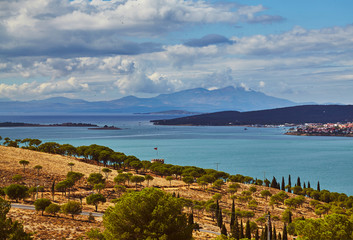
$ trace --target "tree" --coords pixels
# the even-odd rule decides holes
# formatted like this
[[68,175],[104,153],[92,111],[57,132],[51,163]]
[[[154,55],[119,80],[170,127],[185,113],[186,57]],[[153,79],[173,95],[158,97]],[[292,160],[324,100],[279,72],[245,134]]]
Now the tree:
[[104,203],[106,202],[106,198],[101,194],[97,193],[99,194],[92,194],[86,197],[86,200],[87,204],[92,205],[96,206],[95,207],[95,211],[97,212],[99,202],[100,203]]
[[30,233],[26,233],[24,230],[23,226],[20,222],[16,221],[14,221],[10,218],[7,218],[7,215],[11,207],[11,203],[1,198],[0,199],[0,240],[10,240],[8,239],[17,240],[31,240],[32,238]]
[[41,211],[42,217],[43,215],[43,213],[46,208],[51,204],[51,201],[49,199],[41,198],[42,199],[38,199],[34,202],[35,210],[37,211]]
[[45,212],[47,212],[49,214],[53,214],[55,217],[56,215],[60,210],[62,208],[57,204],[51,203],[50,205],[45,208]]
[[74,183],[74,184],[81,179],[84,175],[84,174],[77,172],[75,172],[71,171],[67,173],[67,179],[73,181]]
[[183,239],[187,240],[192,239],[192,226],[188,225],[187,220],[187,216],[182,212],[183,206],[183,202],[180,198],[175,198],[170,194],[164,193],[163,191],[153,188],[146,188],[138,192],[131,192],[122,196],[116,203],[114,208],[109,208],[103,217],[103,221],[105,228],[104,236],[107,240],[120,239],[132,240],[153,239],[161,239],[176,240]]
[[288,225],[284,224],[283,232],[283,236],[282,239],[284,240],[288,240],[287,227],[287,226]]
[[73,219],[74,219],[74,215],[77,215],[81,213],[82,212],[82,208],[80,203],[75,201],[69,201],[69,202],[61,206],[61,209],[64,214],[71,214],[72,218]]
[[70,168],[71,173],[73,170],[73,166],[76,164],[72,162],[69,162],[68,165]]
[[130,181],[136,184],[135,185],[136,191],[137,189],[137,185],[142,182],[145,181],[145,178],[142,176],[135,175],[131,177]]
[[268,190],[264,190],[260,192],[261,196],[266,198],[267,201],[267,198],[272,196],[271,192]]
[[170,187],[171,185],[171,181],[175,179],[171,176],[167,176],[166,179],[166,180],[170,182]]
[[12,180],[16,181],[14,182],[18,182],[21,181],[23,179],[22,175],[18,174],[15,174],[12,178]]
[[25,174],[25,168],[29,163],[29,161],[25,160],[21,160],[20,159],[19,164],[23,165],[24,171]]
[[251,235],[250,222],[251,221],[247,220],[245,230],[245,238],[251,239]]
[[184,176],[182,180],[189,186],[187,187],[190,187],[190,183],[191,185],[194,181],[194,178],[190,176],[185,176],[185,178]]
[[93,189],[98,191],[98,193],[100,193],[102,189],[103,190],[105,188],[105,184],[103,183],[97,183],[99,184],[95,184],[93,188]]
[[223,225],[222,223],[221,231],[221,235],[227,236],[228,234],[227,235],[227,230],[224,223]]
[[91,173],[88,178],[87,180],[89,184],[94,185],[100,183],[104,183],[105,181],[105,179],[104,179],[102,174],[98,173]]
[[327,215],[324,219],[313,219],[299,220],[294,222],[295,226],[295,230],[298,235],[301,236],[301,239],[309,239],[307,240],[316,239],[321,239],[340,240],[344,239],[349,240],[353,239],[353,222],[346,215],[336,214]]
[[107,168],[103,168],[102,171],[105,175],[106,177],[106,179],[108,179],[109,175],[112,171],[111,169]]
[[11,184],[11,185],[5,188],[5,192],[7,196],[11,199],[15,199],[17,203],[19,199],[23,199],[27,197],[28,195],[28,187],[27,187],[23,185],[15,184]]
[[33,168],[36,170],[37,170],[37,176],[39,176],[39,173],[42,168],[42,166],[41,165],[37,165]]

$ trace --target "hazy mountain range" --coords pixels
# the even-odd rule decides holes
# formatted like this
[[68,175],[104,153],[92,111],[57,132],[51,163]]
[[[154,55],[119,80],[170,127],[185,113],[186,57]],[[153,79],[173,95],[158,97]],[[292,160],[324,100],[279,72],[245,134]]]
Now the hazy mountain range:
[[0,102],[0,113],[3,114],[102,114],[125,113],[145,113],[178,110],[203,113],[230,110],[243,111],[248,111],[293,106],[299,104],[283,99],[269,96],[263,93],[242,88],[227,87],[221,89],[213,90],[209,90],[202,88],[198,88],[181,91],[169,94],[162,94],[155,97],[147,98],[140,98],[133,96],[129,96],[114,100],[108,101],[99,101],[91,102],[79,99],[72,99],[61,97],[50,98],[43,100],[21,101],[8,101],[4,100]]

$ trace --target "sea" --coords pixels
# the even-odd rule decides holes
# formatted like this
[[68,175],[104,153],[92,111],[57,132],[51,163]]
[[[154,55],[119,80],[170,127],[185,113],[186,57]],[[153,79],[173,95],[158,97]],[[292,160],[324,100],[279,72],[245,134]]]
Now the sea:
[[0,136],[13,139],[36,138],[46,142],[68,143],[77,146],[95,144],[107,146],[116,151],[135,156],[142,160],[150,160],[156,158],[164,158],[166,163],[214,169],[232,174],[240,174],[259,179],[267,178],[271,181],[274,176],[280,183],[283,176],[287,185],[289,174],[293,186],[299,176],[302,183],[310,181],[311,187],[316,188],[319,180],[321,189],[353,195],[353,138],[345,137],[309,136],[293,136],[284,134],[288,129],[284,127],[268,128],[261,128],[237,126],[165,126],[153,125],[149,120],[156,119],[167,119],[181,116],[167,115],[132,114],[129,115],[97,115],[91,116],[85,115],[71,116],[0,116],[0,122],[19,122],[49,124],[70,122],[75,123],[87,123],[96,124],[100,126],[111,125],[121,128],[121,130],[90,130],[85,127],[22,127],[0,128]]

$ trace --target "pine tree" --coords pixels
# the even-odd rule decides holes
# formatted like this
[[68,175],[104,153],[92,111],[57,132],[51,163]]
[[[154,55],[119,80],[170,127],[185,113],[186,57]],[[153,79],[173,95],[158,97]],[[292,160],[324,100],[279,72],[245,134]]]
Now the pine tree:
[[251,221],[247,220],[245,230],[245,238],[251,239],[251,235],[250,222]]
[[228,234],[227,235],[227,230],[225,226],[225,224],[222,224],[221,230],[221,234],[227,236]]
[[317,187],[317,191],[321,192],[320,191],[320,184],[318,180]]
[[310,181],[308,181],[308,188],[311,188]]
[[281,190],[285,191],[285,182],[284,177],[282,177]]
[[288,180],[288,184],[289,188],[286,190],[289,192],[291,192],[291,175],[289,175]]
[[287,225],[285,224],[284,223],[283,234],[282,240],[288,240],[287,231]]
[[296,185],[301,187],[301,183],[300,178],[299,176],[297,179],[297,184]]
[[241,219],[240,230],[240,234],[239,235],[240,239],[244,238],[244,232],[243,223]]

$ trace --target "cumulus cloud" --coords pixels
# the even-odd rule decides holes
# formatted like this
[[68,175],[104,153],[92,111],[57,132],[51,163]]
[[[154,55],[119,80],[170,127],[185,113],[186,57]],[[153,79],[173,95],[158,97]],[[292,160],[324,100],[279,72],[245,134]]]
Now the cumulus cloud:
[[262,12],[266,10],[261,5],[246,7],[242,6],[237,9],[229,8],[225,5],[211,3],[206,1],[166,0],[139,0],[109,1],[97,0],[93,1],[83,0],[68,1],[50,0],[45,1],[37,0],[30,1],[20,0],[16,1],[8,1],[0,11],[0,54],[5,57],[20,56],[78,57],[117,54],[130,55],[162,51],[161,43],[152,41],[157,37],[188,26],[209,23],[228,23],[233,24],[250,21],[257,15],[262,16]]
[[71,93],[84,91],[88,91],[89,87],[87,83],[83,83],[79,81],[72,77],[70,79],[54,82],[46,82],[42,83],[34,82],[19,84],[12,84],[12,85],[1,83],[0,86],[0,95],[3,97],[7,97],[12,98],[13,96],[17,96],[24,99],[28,98],[30,96],[44,96],[48,97],[63,93]]

